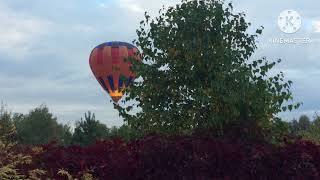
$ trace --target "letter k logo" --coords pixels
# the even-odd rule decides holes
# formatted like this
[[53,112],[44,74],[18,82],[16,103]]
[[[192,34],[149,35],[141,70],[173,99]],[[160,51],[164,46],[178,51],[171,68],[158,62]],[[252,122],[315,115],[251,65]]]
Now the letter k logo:
[[295,17],[292,16],[288,17],[290,16],[286,16],[286,26],[294,26],[293,22],[293,18]]
[[301,27],[302,24],[301,17],[298,12],[297,12],[293,10],[286,10],[281,12],[278,18],[278,26],[281,31],[285,33],[294,33],[298,31]]

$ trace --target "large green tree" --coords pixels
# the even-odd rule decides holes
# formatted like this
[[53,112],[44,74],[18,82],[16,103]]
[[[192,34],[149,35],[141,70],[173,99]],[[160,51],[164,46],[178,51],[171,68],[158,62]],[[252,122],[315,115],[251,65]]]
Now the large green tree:
[[37,108],[36,108],[26,115],[17,115],[14,119],[17,130],[18,138],[19,143],[26,144],[45,144],[51,141],[57,141],[63,143],[68,142],[67,138],[71,136],[68,126],[59,124],[56,117],[55,117],[50,113],[48,108],[43,105]]
[[137,31],[138,38],[135,43],[141,51],[141,62],[130,59],[133,64],[132,69],[141,80],[135,82],[131,88],[126,90],[127,96],[124,101],[124,105],[115,105],[130,127],[145,132],[180,133],[188,133],[196,129],[213,128],[222,134],[224,128],[227,124],[240,122],[252,126],[266,126],[279,112],[297,108],[300,104],[288,105],[287,101],[293,99],[290,91],[291,81],[285,81],[282,72],[272,75],[268,72],[281,60],[273,62],[268,61],[265,57],[257,60],[250,59],[256,48],[256,38],[262,32],[262,28],[256,30],[256,34],[248,34],[250,23],[246,22],[244,13],[233,13],[232,5],[219,0],[182,0],[181,4],[161,10],[159,16],[153,19],[146,13],[145,20],[141,21],[140,27]]

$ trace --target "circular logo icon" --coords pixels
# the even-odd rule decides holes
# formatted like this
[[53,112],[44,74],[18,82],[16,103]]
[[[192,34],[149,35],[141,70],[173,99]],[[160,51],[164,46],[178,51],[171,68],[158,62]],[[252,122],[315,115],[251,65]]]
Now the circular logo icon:
[[302,23],[302,19],[299,13],[293,10],[286,10],[281,12],[278,18],[278,25],[281,31],[289,34],[297,32],[301,27]]

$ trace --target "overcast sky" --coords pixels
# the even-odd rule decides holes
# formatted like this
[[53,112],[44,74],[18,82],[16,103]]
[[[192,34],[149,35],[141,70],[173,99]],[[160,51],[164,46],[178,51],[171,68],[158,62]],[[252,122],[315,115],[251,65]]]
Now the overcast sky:
[[[110,126],[122,124],[122,120],[114,109],[109,97],[102,89],[93,76],[88,64],[88,58],[91,51],[95,46],[103,42],[115,40],[130,42],[136,37],[135,31],[143,17],[144,11],[148,11],[152,15],[156,15],[162,5],[168,6],[180,2],[175,0],[54,0],[50,1],[36,0],[0,0],[0,99],[7,104],[10,110],[14,112],[27,113],[32,109],[42,104],[46,104],[54,115],[58,117],[60,122],[72,124],[83,116],[83,113],[89,110],[95,112],[98,119]],[[296,101],[301,101],[305,104],[298,110],[280,115],[288,120],[303,114],[313,116],[320,108],[320,13],[317,8],[320,2],[313,0],[296,1],[288,0],[260,0],[258,5],[254,0],[233,0],[235,12],[246,12],[248,21],[252,22],[251,31],[261,26],[265,27],[263,34],[259,39],[258,50],[253,58],[259,58],[264,56],[272,60],[283,59],[281,65],[277,66],[277,71],[284,71],[287,78],[294,82],[292,89]],[[302,18],[302,27],[296,34],[285,34],[278,29],[277,21],[279,14],[285,9],[292,9],[298,12]],[[310,38],[310,43],[290,44],[283,44],[271,42],[271,40],[279,38]]]

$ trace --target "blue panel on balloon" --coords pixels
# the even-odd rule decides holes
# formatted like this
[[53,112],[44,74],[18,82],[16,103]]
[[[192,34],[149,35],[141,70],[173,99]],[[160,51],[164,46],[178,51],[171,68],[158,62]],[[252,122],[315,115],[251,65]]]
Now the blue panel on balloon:
[[98,79],[103,88],[104,88],[108,93],[109,91],[102,77],[99,77]]
[[99,48],[99,49],[104,47],[107,46],[115,47],[124,46],[128,48],[129,49],[137,48],[133,45],[125,42],[115,41],[111,41],[113,42],[106,42],[101,44],[95,47],[98,48]]
[[114,91],[115,91],[114,83],[113,78],[113,77],[114,76],[110,75],[106,78],[108,78],[109,84],[113,92]]

